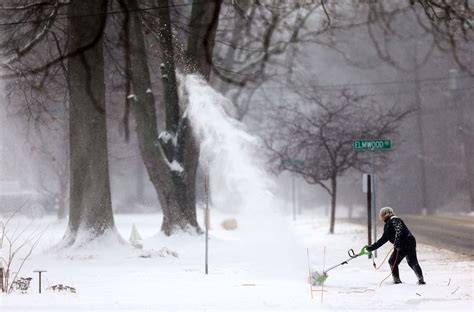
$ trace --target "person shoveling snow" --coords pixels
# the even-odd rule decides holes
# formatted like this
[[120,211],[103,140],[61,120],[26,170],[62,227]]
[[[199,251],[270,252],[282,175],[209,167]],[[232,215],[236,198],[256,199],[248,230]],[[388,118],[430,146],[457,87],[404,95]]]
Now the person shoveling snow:
[[384,231],[382,236],[378,241],[371,245],[367,246],[367,251],[374,251],[389,241],[394,245],[394,250],[389,259],[389,262],[394,283],[397,284],[401,283],[398,266],[405,256],[406,257],[408,264],[414,271],[418,279],[418,284],[425,284],[422,271],[417,259],[416,246],[416,241],[414,236],[405,224],[402,219],[394,215],[393,209],[389,207],[385,207],[380,210],[379,216],[381,220],[385,222]]
[[351,248],[348,253],[350,258],[322,272],[314,271],[311,274],[311,282],[313,286],[322,285],[328,277],[328,271],[340,266],[346,264],[353,259],[363,255],[371,254],[371,252],[379,248],[389,240],[394,246],[394,250],[389,259],[389,263],[394,284],[401,284],[398,266],[406,256],[408,264],[414,271],[418,279],[418,284],[423,285],[425,283],[422,271],[417,259],[416,246],[416,239],[405,224],[402,219],[394,215],[393,209],[389,207],[385,207],[380,210],[379,216],[381,220],[385,222],[384,231],[382,237],[373,244],[364,246],[357,255]]

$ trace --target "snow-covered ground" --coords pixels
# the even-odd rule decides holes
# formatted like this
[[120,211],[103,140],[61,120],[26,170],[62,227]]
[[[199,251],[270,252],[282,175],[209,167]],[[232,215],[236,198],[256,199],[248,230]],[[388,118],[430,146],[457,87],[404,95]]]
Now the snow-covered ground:
[[[369,259],[361,257],[331,271],[325,284],[322,300],[319,286],[314,290],[312,300],[308,280],[307,247],[310,253],[311,267],[322,271],[324,259],[326,268],[347,259],[348,248],[358,249],[363,246],[366,235],[362,226],[336,223],[336,235],[327,235],[328,223],[325,218],[310,214],[299,216],[295,222],[288,216],[280,215],[272,217],[259,227],[244,216],[235,216],[240,226],[236,231],[225,231],[220,227],[221,220],[233,216],[213,211],[211,217],[211,226],[209,246],[209,275],[204,275],[204,236],[184,234],[168,237],[159,233],[161,215],[116,215],[117,229],[123,237],[128,239],[134,223],[144,240],[144,250],[138,250],[105,242],[82,250],[51,251],[53,247],[64,233],[66,224],[50,218],[35,220],[34,226],[50,225],[33,256],[25,264],[21,275],[33,277],[32,285],[27,294],[0,295],[0,311],[206,311],[251,311],[378,310],[418,310],[435,311],[472,310],[473,270],[472,260],[447,251],[434,249],[419,242],[418,250],[420,263],[425,273],[427,285],[417,286],[415,275],[403,260],[400,268],[403,285],[392,285],[389,277],[379,288],[379,283],[390,273],[387,263],[375,272]],[[65,284],[76,288],[77,293],[55,292],[46,288],[55,284]],[[43,293],[38,295],[38,281],[35,269],[47,270],[43,278]],[[387,245],[380,249],[377,264],[381,262],[391,247]],[[166,253],[163,247],[176,252],[178,257]]]
[[[244,126],[226,115],[225,108],[231,106],[230,102],[197,77],[187,76],[182,79],[187,88],[190,105],[188,112],[201,145],[201,159],[209,170],[212,199],[211,226],[209,246],[209,275],[204,274],[205,236],[201,235],[180,234],[167,237],[159,232],[162,215],[115,215],[117,230],[127,240],[134,224],[144,241],[143,250],[137,250],[120,242],[112,235],[78,249],[54,249],[66,230],[66,223],[47,218],[35,220],[31,225],[27,219],[16,218],[8,228],[19,233],[24,226],[29,224],[27,232],[36,229],[40,231],[48,226],[34,253],[23,266],[21,277],[33,276],[32,286],[26,294],[17,293],[0,295],[0,311],[236,311],[393,310],[472,310],[473,270],[472,259],[426,246],[419,240],[419,257],[428,285],[418,286],[415,276],[403,261],[400,274],[404,284],[392,285],[389,279],[379,287],[379,283],[391,272],[387,264],[377,271],[373,269],[371,261],[362,257],[331,271],[323,289],[315,289],[311,298],[307,252],[309,248],[311,266],[318,271],[347,259],[347,249],[359,250],[365,243],[366,235],[362,226],[337,223],[335,235],[328,235],[328,220],[313,214],[301,215],[294,221],[282,212],[282,199],[275,196],[273,178],[266,173],[261,141],[246,132]],[[238,220],[238,229],[226,232],[220,225],[222,220],[234,217]],[[74,287],[76,292],[56,292],[48,288],[58,284]],[[38,294],[38,280],[35,269],[45,270],[42,294]],[[389,249],[389,245],[379,251],[378,264]],[[199,220],[203,220],[202,209],[198,209]],[[24,224],[17,228],[15,222]]]

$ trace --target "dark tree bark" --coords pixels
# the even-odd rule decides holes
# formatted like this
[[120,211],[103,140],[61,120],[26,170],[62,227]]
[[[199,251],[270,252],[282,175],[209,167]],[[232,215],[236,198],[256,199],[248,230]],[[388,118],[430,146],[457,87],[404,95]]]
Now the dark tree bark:
[[155,97],[151,91],[151,81],[147,58],[145,41],[140,18],[136,12],[138,5],[136,0],[125,0],[120,2],[122,7],[131,12],[124,19],[125,29],[124,40],[127,74],[133,95],[129,95],[128,99],[137,124],[137,131],[140,151],[152,183],[158,195],[163,212],[162,230],[166,235],[170,235],[177,230],[186,230],[190,228],[198,232],[201,231],[196,219],[195,180],[199,156],[199,150],[190,126],[189,121],[181,116],[175,71],[174,54],[169,10],[168,6],[159,6],[158,13],[160,56],[162,63],[160,67],[161,71],[166,115],[166,131],[159,135],[156,119]]
[[131,11],[125,18],[124,22],[125,32],[124,34],[125,56],[127,75],[133,94],[128,95],[127,98],[130,103],[131,110],[136,120],[138,140],[141,155],[151,181],[157,193],[163,212],[165,220],[174,219],[178,219],[178,216],[171,216],[170,213],[178,210],[177,197],[167,193],[172,193],[170,189],[173,185],[170,171],[168,167],[164,149],[160,145],[155,106],[155,99],[152,92],[146,92],[151,89],[151,81],[147,58],[145,43],[140,19],[138,15],[134,12],[138,7],[136,0],[126,0],[121,2],[122,8]]
[[[200,232],[196,217],[195,209],[196,201],[195,183],[199,157],[199,148],[187,118],[182,118],[179,108],[179,101],[175,71],[174,54],[170,14],[169,8],[166,5],[158,10],[158,20],[160,45],[159,56],[162,61],[161,68],[161,73],[166,113],[166,129],[168,133],[177,138],[176,145],[171,142],[161,142],[172,147],[172,157],[167,161],[176,161],[182,166],[184,171],[180,174],[173,174],[174,185],[176,186],[175,191],[179,192],[176,197],[180,199],[179,206],[180,213],[183,223],[181,226],[191,226]],[[169,224],[164,220],[162,229],[166,232],[175,225],[173,223]]]
[[[65,238],[66,245],[73,244],[79,231],[85,231],[90,232],[91,239],[102,235],[109,229],[114,229],[114,221],[111,203],[110,184],[109,180],[105,104],[104,65],[102,36],[105,23],[107,1],[89,0],[71,1],[68,13],[71,17],[68,22],[70,43],[70,49],[79,52],[69,58],[67,76],[69,87],[70,108],[69,113],[70,155],[70,201],[68,234]],[[90,45],[88,49],[81,51],[81,46]]]
[[[167,236],[179,229],[184,230],[192,229],[201,233],[196,217],[196,175],[199,158],[199,147],[188,119],[182,116],[180,109],[180,100],[178,96],[171,24],[169,7],[157,2],[158,25],[159,55],[162,62],[160,66],[163,89],[163,98],[166,115],[166,132],[159,133],[156,118],[155,98],[151,90],[151,81],[147,58],[146,46],[140,17],[137,12],[138,6],[137,0],[123,0],[119,2],[123,8],[130,12],[124,19],[125,34],[124,39],[127,74],[132,92],[128,99],[137,124],[137,131],[140,151],[152,183],[158,195],[163,212],[162,230]],[[220,6],[220,1],[212,1],[212,15],[207,13],[208,5],[201,2],[193,3],[191,28],[189,39],[187,55],[193,55],[189,62],[193,64],[191,72],[199,72],[208,80],[210,73],[210,64],[208,60],[211,56],[214,45],[213,40],[218,21]]]

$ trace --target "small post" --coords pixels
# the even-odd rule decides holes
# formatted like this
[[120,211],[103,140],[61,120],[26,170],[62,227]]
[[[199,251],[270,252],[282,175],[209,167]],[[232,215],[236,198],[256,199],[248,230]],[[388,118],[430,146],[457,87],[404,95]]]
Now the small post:
[[[372,196],[371,179],[371,175],[368,175],[367,180],[367,216],[368,236],[368,244],[371,245],[372,243],[372,238],[371,240],[372,234],[372,228],[371,221],[372,217],[371,213],[372,207]],[[369,253],[368,257],[371,258],[371,256]]]
[[209,220],[209,206],[208,185],[208,168],[207,168],[205,176],[205,190],[206,198],[205,219],[205,273],[207,276],[208,272],[208,240]]
[[[374,241],[378,240],[377,239],[377,235],[376,226],[377,222],[376,213],[377,208],[376,205],[376,178],[375,169],[374,150],[372,150],[371,153],[371,184],[373,189],[372,196],[372,216]],[[378,257],[377,256],[377,250],[375,250],[374,253],[374,258]]]
[[1,265],[0,263],[0,292],[4,293],[4,270],[2,266]]
[[[323,278],[321,285],[321,304],[323,301],[324,284],[325,279]],[[323,259],[323,275],[325,271],[325,262],[326,250],[326,246],[324,246]]]
[[310,291],[311,295],[311,299],[313,299],[313,295],[312,282],[313,284],[312,279],[312,275],[310,263],[309,250],[309,248],[307,248],[307,257],[308,261],[309,277]]
[[41,294],[41,289],[42,277],[42,273],[44,272],[48,272],[45,270],[35,270],[34,272],[39,274],[39,294]]

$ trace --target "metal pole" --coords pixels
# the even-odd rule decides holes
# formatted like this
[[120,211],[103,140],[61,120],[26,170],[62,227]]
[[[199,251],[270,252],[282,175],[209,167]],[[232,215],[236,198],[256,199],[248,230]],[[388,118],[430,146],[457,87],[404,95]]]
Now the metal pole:
[[[372,197],[371,186],[371,180],[372,178],[370,174],[367,179],[367,216],[368,236],[368,245],[371,245],[372,243],[372,238],[371,240],[372,234],[371,236],[372,231],[371,220]],[[371,258],[370,254],[369,253],[368,257]]]
[[[377,234],[376,227],[377,223],[376,214],[377,207],[376,206],[376,181],[375,168],[374,153],[375,153],[372,149],[371,154],[371,171],[372,199],[372,211],[373,233],[374,243],[377,239]],[[377,257],[377,250],[375,250],[374,253],[374,257]]]
[[208,272],[208,238],[209,218],[209,206],[208,185],[208,168],[207,168],[205,176],[205,190],[206,198],[205,219],[205,273],[207,276]]
[[296,219],[296,205],[295,188],[296,188],[295,183],[296,185],[295,177],[296,176],[292,175],[292,195],[293,213],[293,221],[297,220]]
[[35,270],[34,272],[38,273],[39,275],[39,294],[41,294],[41,290],[42,278],[42,273],[44,272],[48,272],[45,270]]
[[3,294],[4,290],[3,284],[4,276],[4,270],[0,262],[0,292],[2,292]]

